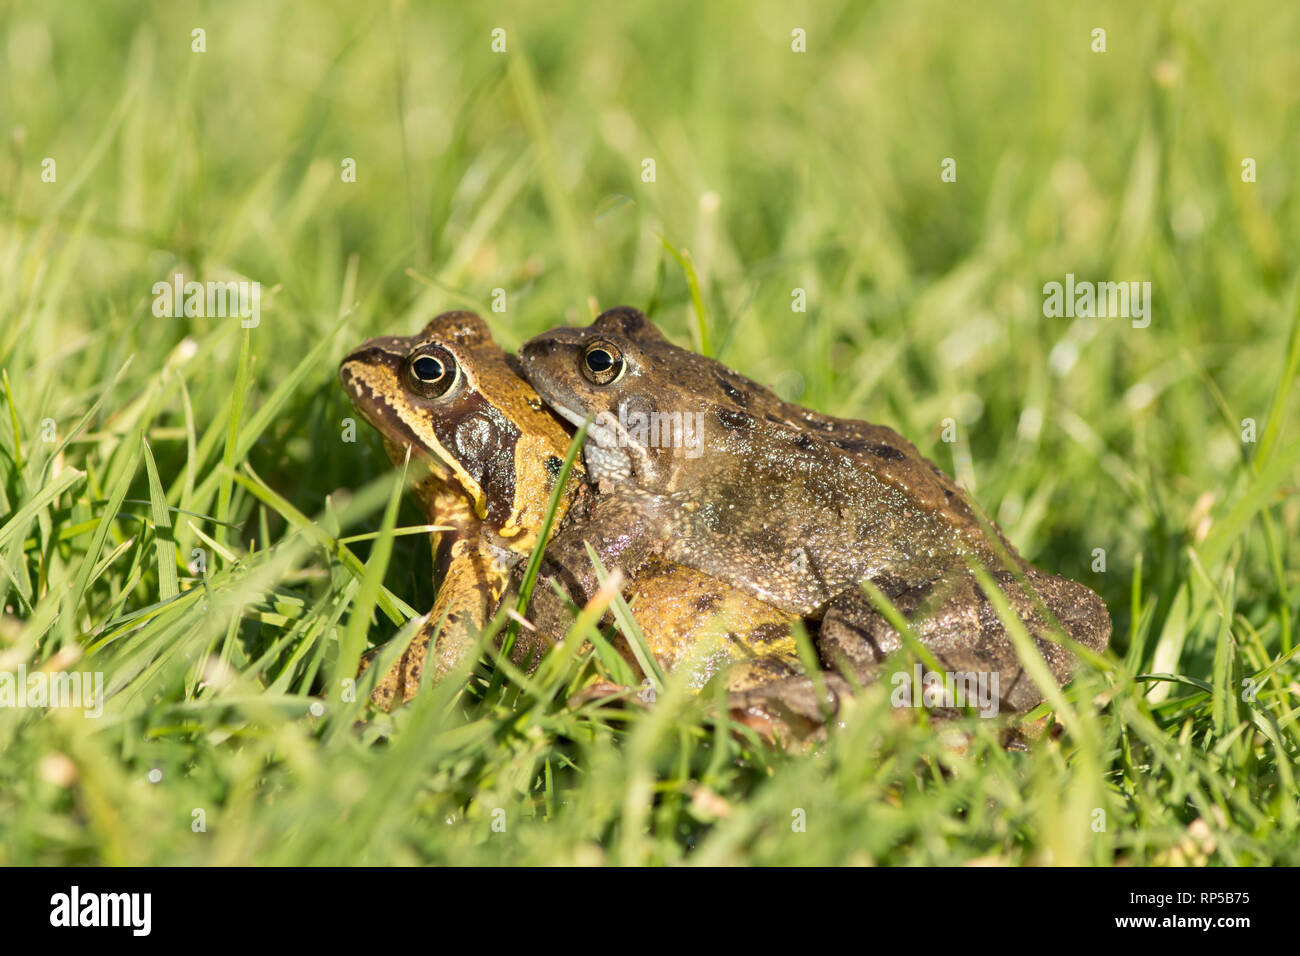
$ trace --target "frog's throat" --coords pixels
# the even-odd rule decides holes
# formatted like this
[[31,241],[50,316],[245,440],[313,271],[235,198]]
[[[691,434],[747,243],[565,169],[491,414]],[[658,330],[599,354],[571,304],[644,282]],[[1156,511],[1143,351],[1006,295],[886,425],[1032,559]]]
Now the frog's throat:
[[[486,494],[480,484],[453,457],[445,453],[440,444],[434,442],[432,448],[411,442],[409,446],[412,454],[411,462],[414,469],[408,476],[408,481],[417,489],[425,473],[443,487],[459,488],[462,494],[468,497],[475,514],[480,520],[486,517],[487,503]],[[382,439],[386,451],[393,464],[400,469],[404,460],[408,443],[395,441],[384,435]],[[431,513],[428,518],[433,523],[439,523]],[[423,496],[419,496],[423,507],[428,508]]]
[[[631,477],[634,469],[632,459],[627,449],[634,447],[625,428],[615,415],[602,413],[589,423],[583,450],[589,478],[598,483],[605,481],[624,481]],[[552,408],[563,418],[579,427],[588,421],[588,416],[551,401]]]

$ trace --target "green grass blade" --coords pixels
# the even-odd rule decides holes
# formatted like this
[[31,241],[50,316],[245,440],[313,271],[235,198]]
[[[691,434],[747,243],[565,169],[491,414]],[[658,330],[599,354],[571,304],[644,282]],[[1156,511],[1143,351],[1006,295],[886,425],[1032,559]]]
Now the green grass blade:
[[80,607],[88,583],[102,552],[112,524],[116,521],[124,499],[136,472],[141,452],[145,445],[143,437],[137,434],[133,440],[134,450],[125,468],[112,488],[74,581],[71,596],[71,607]]
[[157,557],[160,600],[165,602],[179,593],[175,540],[165,494],[160,483],[155,462],[147,440],[143,440],[143,452],[148,478]]

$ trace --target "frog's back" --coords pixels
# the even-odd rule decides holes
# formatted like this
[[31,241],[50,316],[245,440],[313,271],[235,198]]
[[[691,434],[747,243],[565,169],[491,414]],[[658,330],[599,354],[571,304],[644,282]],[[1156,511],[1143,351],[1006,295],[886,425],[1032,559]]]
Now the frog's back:
[[[718,416],[718,427],[708,435],[701,466],[693,472],[691,481],[660,502],[664,545],[672,559],[752,589],[763,599],[795,613],[816,615],[834,595],[861,580],[884,574],[924,575],[963,563],[968,553],[987,563],[998,558],[998,550],[984,534],[963,492],[902,438],[886,428],[856,422],[865,446],[852,451],[810,432],[769,420],[760,425],[746,414],[728,410]],[[1015,552],[998,538],[1008,554]]]

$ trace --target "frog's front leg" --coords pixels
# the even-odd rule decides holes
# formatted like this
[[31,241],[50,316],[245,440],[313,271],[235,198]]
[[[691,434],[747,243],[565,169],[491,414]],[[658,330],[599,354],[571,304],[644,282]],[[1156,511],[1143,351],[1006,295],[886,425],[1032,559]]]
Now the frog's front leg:
[[[461,664],[474,649],[479,635],[495,611],[508,579],[509,568],[476,538],[462,538],[451,543],[445,572],[432,610],[428,613],[405,651],[380,680],[371,694],[371,700],[387,712],[395,703],[408,701],[418,692],[426,665],[432,669],[431,681],[439,681]],[[381,647],[370,650],[362,662],[361,673],[365,672],[381,651]]]
[[649,558],[663,549],[638,502],[618,495],[605,495],[592,502],[582,517],[568,521],[547,545],[528,604],[527,617],[539,633],[551,640],[561,639],[573,622],[571,605],[581,608],[596,594],[600,583],[587,549],[590,544],[608,575],[618,571],[628,578]]

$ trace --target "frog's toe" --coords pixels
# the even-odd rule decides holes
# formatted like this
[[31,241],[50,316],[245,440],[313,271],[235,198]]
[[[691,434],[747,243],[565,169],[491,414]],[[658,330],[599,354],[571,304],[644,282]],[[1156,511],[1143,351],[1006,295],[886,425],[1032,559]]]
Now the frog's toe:
[[[404,655],[378,682],[371,693],[370,700],[377,708],[385,712],[391,712],[395,706],[410,700],[419,689],[422,668],[418,663],[413,665]],[[369,660],[363,663],[362,673],[368,668]],[[372,653],[371,660],[376,655]]]
[[[389,713],[395,707],[412,699],[420,688],[429,641],[428,630],[423,627],[401,655],[377,681],[370,695],[370,701],[379,709]],[[384,644],[370,648],[363,653],[357,675],[360,680],[390,645]]]

